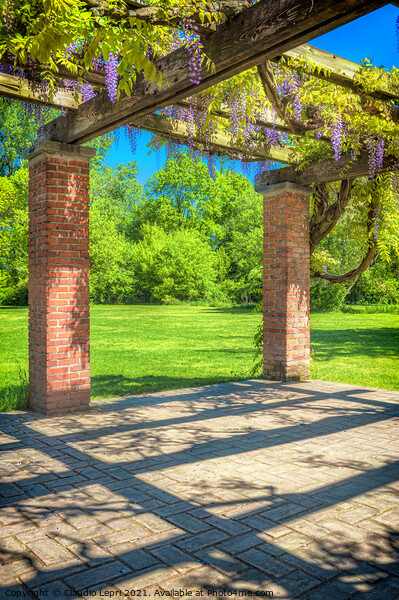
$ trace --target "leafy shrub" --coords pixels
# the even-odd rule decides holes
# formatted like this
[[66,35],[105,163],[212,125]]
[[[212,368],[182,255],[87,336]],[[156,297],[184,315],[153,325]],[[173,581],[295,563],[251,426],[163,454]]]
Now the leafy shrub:
[[337,310],[341,307],[346,291],[345,285],[341,284],[335,284],[327,283],[325,286],[323,282],[315,280],[311,282],[310,297],[310,306],[312,311],[320,312],[325,311]]
[[198,300],[212,297],[215,293],[217,272],[214,263],[214,253],[210,247],[202,238],[198,232],[191,230],[174,231],[167,233],[157,226],[147,225],[143,227],[142,233],[143,239],[135,246],[134,255],[134,260],[136,276],[144,295],[149,299],[171,302],[171,298],[181,300]]
[[28,306],[28,284],[27,279],[13,286],[9,286],[0,288],[0,305],[9,306]]
[[351,291],[347,298],[347,302],[353,304],[399,304],[399,280],[391,273],[382,273],[380,268],[378,271],[372,270],[365,272],[359,279]]
[[117,230],[117,224],[113,220],[104,218],[99,209],[93,205],[90,212],[90,224],[91,228],[90,237],[90,296],[92,301],[96,303],[115,303],[128,302],[134,300],[136,287],[132,262],[133,245],[124,235]]

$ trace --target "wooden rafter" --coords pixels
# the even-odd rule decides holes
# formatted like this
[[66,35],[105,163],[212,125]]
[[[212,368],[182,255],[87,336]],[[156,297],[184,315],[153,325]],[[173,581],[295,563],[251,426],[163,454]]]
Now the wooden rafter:
[[[292,166],[281,168],[265,173],[255,181],[255,189],[260,192],[267,190],[268,186],[287,182],[291,182],[303,186],[311,186],[315,183],[325,183],[343,180],[347,180],[369,175],[369,157],[367,152],[363,151],[357,159],[353,159],[351,155],[347,154],[343,156],[337,162],[332,158],[317,162],[312,163],[302,170],[298,171]],[[382,171],[389,171],[396,164],[398,159],[392,156],[386,156],[384,160]]]
[[[356,83],[357,75],[361,69],[361,65],[347,59],[308,44],[303,44],[299,46],[272,58],[272,61],[277,62],[282,58],[307,60],[316,68],[312,72],[312,76],[350,89],[359,94],[363,95],[363,91]],[[80,68],[77,74],[70,73],[64,66],[60,65],[56,74],[66,79],[77,80],[83,80],[93,85],[97,88],[102,89],[106,89],[105,78],[105,72],[102,70],[91,71],[85,72]],[[368,92],[368,95],[383,100],[393,100],[399,98],[399,90],[394,89],[389,87],[385,81],[376,82],[377,88],[374,92]],[[0,60],[1,63],[12,66],[14,61],[4,56]]]
[[51,139],[62,142],[79,144],[84,142],[178,101],[260,63],[287,51],[311,39],[338,27],[387,4],[386,0],[340,0],[333,3],[329,0],[283,0],[279,3],[272,0],[262,0],[221,25],[203,41],[204,49],[214,64],[214,71],[203,71],[201,82],[197,87],[190,82],[187,65],[191,56],[186,48],[182,48],[157,61],[156,65],[163,73],[168,83],[164,83],[161,88],[141,77],[137,80],[130,97],[124,96],[117,102],[113,104],[104,92],[82,105],[74,113],[55,120],[44,127],[41,139]]
[[[85,0],[90,11],[97,16],[107,15],[117,19],[124,18],[135,17],[143,21],[158,25],[176,28],[181,28],[182,13],[179,7],[175,7],[161,8],[155,5],[148,6],[143,2],[138,2],[134,0],[126,0],[125,7],[119,6],[111,6],[107,0]],[[208,3],[207,10],[211,13],[222,15],[227,18],[237,14],[250,5],[246,0],[212,0]],[[190,16],[198,28],[199,33],[204,36],[210,35],[215,29],[216,24],[207,22],[203,23],[200,18],[199,14],[194,12]]]
[[[287,124],[270,109],[264,109],[262,119],[255,119],[254,124],[260,127],[270,129],[274,129],[279,132],[286,133],[292,133],[287,125]],[[223,105],[218,109],[212,109],[211,113],[216,116],[230,121],[230,110],[228,106]],[[175,106],[179,107],[188,108],[191,103],[187,100],[176,102]],[[197,97],[199,101],[198,105],[200,106],[200,101],[201,97]]]
[[[219,132],[212,135],[209,145],[213,152],[218,151],[226,153],[231,152],[235,154],[242,154],[250,160],[257,161],[271,161],[286,164],[297,164],[299,161],[297,156],[287,148],[274,146],[270,147],[265,144],[256,142],[250,147],[244,143],[237,142],[231,134]],[[185,123],[175,119],[156,114],[152,114],[135,120],[132,125],[162,136],[168,138],[185,142],[192,141],[198,143],[202,146],[206,147],[207,143],[202,133],[195,130],[191,134],[189,126]]]
[[[316,69],[311,72],[313,76],[324,80],[353,90],[359,93],[359,87],[356,82],[357,76],[361,67],[358,63],[353,62],[329,52],[323,50],[308,44],[304,44],[282,54],[283,58],[304,59],[315,65]],[[383,100],[399,99],[399,90],[391,89],[382,78],[377,84],[377,89],[373,92],[368,92],[367,95]],[[273,60],[279,60],[279,56]]]
[[40,88],[40,84],[35,84],[23,78],[8,74],[0,73],[0,96],[4,96],[12,99],[16,99],[27,102],[40,105],[57,108],[66,108],[76,110],[80,103],[75,98],[75,94],[63,88],[59,88],[51,95],[46,91]]

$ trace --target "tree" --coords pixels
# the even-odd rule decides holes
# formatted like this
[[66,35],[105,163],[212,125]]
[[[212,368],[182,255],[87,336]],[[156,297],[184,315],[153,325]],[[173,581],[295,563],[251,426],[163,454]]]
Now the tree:
[[[192,148],[197,149],[200,145],[205,151],[211,147],[214,133],[229,134],[250,151],[257,142],[286,148],[298,161],[298,169],[306,169],[307,165],[322,160],[338,161],[344,153],[355,162],[361,152],[367,152],[369,157],[369,178],[365,193],[360,193],[365,181],[344,181],[341,186],[314,183],[316,188],[311,207],[311,229],[310,242],[312,257],[311,276],[333,282],[345,282],[356,278],[370,266],[376,256],[389,257],[391,252],[399,249],[398,239],[392,232],[398,217],[398,205],[394,198],[399,196],[399,148],[397,141],[399,134],[399,111],[392,101],[393,90],[398,89],[399,71],[395,68],[390,71],[373,66],[369,60],[364,61],[350,90],[321,79],[320,68],[307,60],[284,58],[274,65],[268,62],[255,69],[251,69],[198,94],[186,106],[164,109],[164,114],[184,123],[190,134]],[[361,219],[361,226],[356,229],[361,238],[359,246],[362,250],[357,262],[349,271],[329,273],[326,264],[321,265],[316,249],[333,230],[347,211]],[[393,167],[393,175],[382,175],[383,163],[386,158]]]
[[9,177],[0,176],[0,303],[24,303],[27,299],[28,252],[28,214],[27,210],[28,200],[27,185],[28,173],[26,168],[21,168]]
[[214,292],[217,275],[215,260],[215,254],[198,232],[189,230],[166,232],[157,226],[147,224],[143,226],[142,239],[135,247],[135,265],[137,278],[147,299],[164,300],[176,299],[183,300],[209,300]]
[[133,266],[133,246],[123,233],[119,231],[117,222],[111,218],[106,218],[98,206],[92,205],[90,211],[90,297],[94,302],[107,304],[125,302],[134,300],[136,284]]
[[[20,168],[22,159],[21,158],[22,152],[34,144],[37,134],[38,124],[36,121],[34,107],[29,108],[20,102],[11,100],[6,98],[0,98],[0,176],[11,176]],[[57,113],[54,110],[48,109],[42,113],[44,118],[51,119]]]
[[99,211],[105,220],[112,219],[118,231],[131,238],[133,235],[135,223],[135,215],[137,207],[143,198],[143,186],[137,182],[138,167],[136,162],[129,162],[111,167],[107,165],[102,165],[98,168],[91,169],[91,183],[90,187],[91,195],[91,205]]
[[208,235],[212,229],[207,208],[211,200],[215,205],[218,201],[214,196],[214,183],[208,172],[206,165],[200,160],[195,160],[184,152],[177,156],[168,159],[164,167],[148,180],[145,190],[146,194],[146,200],[141,206],[139,212],[139,221],[158,225],[167,231],[173,231],[183,228],[200,228]]

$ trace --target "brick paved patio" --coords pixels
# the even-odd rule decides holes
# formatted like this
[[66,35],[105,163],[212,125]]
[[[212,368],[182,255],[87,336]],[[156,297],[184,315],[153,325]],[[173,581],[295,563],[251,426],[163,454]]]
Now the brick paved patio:
[[26,411],[1,416],[0,467],[3,478],[0,503],[0,581],[2,597],[11,597],[11,592],[35,590],[43,597],[75,598],[87,590],[104,594],[146,588],[148,599],[161,597],[161,590],[203,590],[204,598],[211,589],[216,593],[273,592],[275,598],[337,599],[356,598],[379,600],[399,598],[398,548],[399,488],[397,463],[399,447],[399,393],[324,382],[277,383],[250,381],[92,403],[89,413],[44,418]]

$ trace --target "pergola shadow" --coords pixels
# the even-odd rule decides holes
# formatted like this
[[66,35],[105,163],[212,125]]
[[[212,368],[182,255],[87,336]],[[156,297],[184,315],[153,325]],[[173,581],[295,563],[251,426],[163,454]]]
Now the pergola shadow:
[[[298,548],[283,547],[276,532],[301,518],[323,529],[315,515],[360,496],[385,487],[383,503],[397,494],[398,464],[393,457],[373,469],[367,461],[310,454],[299,445],[351,432],[362,426],[378,426],[397,415],[397,402],[369,398],[368,390],[356,387],[331,393],[310,389],[308,384],[251,383],[227,384],[184,393],[138,398],[110,402],[87,414],[49,419],[22,412],[6,416],[4,431],[11,439],[2,446],[2,459],[21,460],[23,474],[3,487],[0,514],[0,522],[6,514],[10,519],[10,535],[17,536],[18,544],[0,543],[5,564],[1,576],[25,565],[20,576],[28,590],[37,590],[48,584],[64,589],[102,589],[111,585],[121,590],[156,585],[169,589],[177,585],[230,591],[273,590],[290,598],[317,598],[328,589],[344,598],[360,593],[376,598],[395,598],[399,595],[397,535],[390,525],[371,520],[375,533],[356,527],[359,538],[349,539],[345,530],[319,536]],[[198,493],[184,494],[184,484],[167,491],[161,479],[171,469],[198,468],[210,460],[227,460],[246,452],[261,451],[267,464],[267,451],[278,447],[283,459],[286,447],[299,444],[296,460],[299,469],[345,468],[343,479],[320,485],[305,482],[300,491],[278,493],[277,487],[257,478],[255,469],[249,482],[239,474],[210,483],[206,471],[195,478]],[[260,410],[271,419],[278,414],[289,422],[273,429],[239,427],[228,435],[214,419],[258,417]],[[169,408],[175,413],[181,403],[185,415],[146,421],[140,411]],[[174,449],[175,441],[163,437],[165,430],[181,434],[183,449]],[[42,544],[49,544],[56,559],[49,562],[41,559]],[[53,460],[51,472],[37,463],[38,457]],[[306,410],[307,422],[296,422],[295,410]],[[21,584],[12,585],[8,582],[1,590],[21,591]],[[320,403],[329,416],[319,419],[316,403]],[[36,457],[36,463],[22,463],[30,456]],[[123,456],[135,452],[134,460]],[[102,424],[92,423],[97,415]]]

